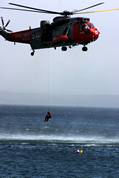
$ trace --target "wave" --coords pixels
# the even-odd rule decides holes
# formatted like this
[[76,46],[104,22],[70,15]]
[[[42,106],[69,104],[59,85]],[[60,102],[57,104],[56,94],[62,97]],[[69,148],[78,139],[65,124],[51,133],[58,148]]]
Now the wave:
[[31,142],[29,141],[36,142],[49,142],[66,143],[73,143],[88,144],[92,144],[96,145],[101,144],[119,144],[119,138],[113,137],[115,138],[110,138],[98,136],[84,136],[68,135],[69,136],[63,135],[36,135],[22,134],[24,135],[20,134],[0,134],[0,142],[5,141],[17,141],[21,142],[24,141]]

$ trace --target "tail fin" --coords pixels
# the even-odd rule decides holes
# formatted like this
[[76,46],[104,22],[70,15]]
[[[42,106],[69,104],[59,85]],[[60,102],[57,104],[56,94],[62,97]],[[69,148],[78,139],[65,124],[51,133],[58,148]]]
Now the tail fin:
[[0,35],[2,36],[7,40],[9,40],[9,36],[11,35],[0,27]]

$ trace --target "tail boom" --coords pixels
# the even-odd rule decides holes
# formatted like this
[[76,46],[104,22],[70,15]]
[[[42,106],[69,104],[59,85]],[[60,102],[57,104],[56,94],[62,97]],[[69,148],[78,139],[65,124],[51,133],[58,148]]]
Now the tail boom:
[[0,35],[2,36],[7,40],[13,42],[23,43],[30,44],[32,40],[32,30],[31,29],[23,31],[16,32],[10,33],[8,33],[4,30],[0,29]]

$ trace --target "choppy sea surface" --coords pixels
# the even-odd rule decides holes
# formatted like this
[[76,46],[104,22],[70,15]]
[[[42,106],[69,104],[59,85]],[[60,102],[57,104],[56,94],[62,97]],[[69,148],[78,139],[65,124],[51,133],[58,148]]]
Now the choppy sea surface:
[[[47,108],[49,107],[27,106],[2,106],[1,104],[0,109],[0,178],[119,178],[119,109],[110,108],[106,109],[102,108],[85,108],[63,107],[55,107]],[[53,113],[53,118],[48,122],[44,122],[45,113],[49,110]]]

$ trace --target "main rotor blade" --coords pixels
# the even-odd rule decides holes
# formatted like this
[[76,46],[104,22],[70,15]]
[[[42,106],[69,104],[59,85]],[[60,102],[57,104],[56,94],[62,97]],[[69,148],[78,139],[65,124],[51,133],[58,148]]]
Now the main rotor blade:
[[4,7],[0,7],[0,9],[15,10],[20,11],[35,12],[40,13],[39,11],[33,10],[24,9],[18,8],[10,8]]
[[103,2],[96,4],[82,9],[78,10],[74,10],[73,12],[75,15],[75,13],[83,11],[97,6],[104,4],[104,2]]
[[75,14],[86,14],[97,13],[110,12],[115,11],[119,11],[119,8],[115,8],[115,9],[101,10],[93,11],[81,12]]
[[58,14],[62,15],[62,12],[52,11],[42,9],[30,7],[31,6],[25,6],[20,4],[8,3],[11,5],[24,8],[34,10],[38,12],[38,11],[42,13],[56,14]]

